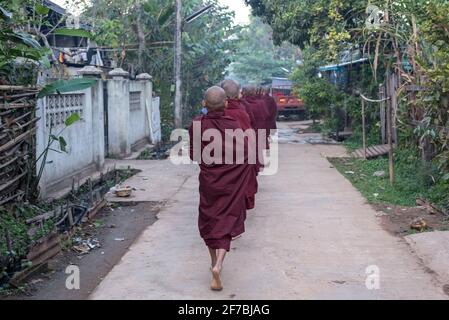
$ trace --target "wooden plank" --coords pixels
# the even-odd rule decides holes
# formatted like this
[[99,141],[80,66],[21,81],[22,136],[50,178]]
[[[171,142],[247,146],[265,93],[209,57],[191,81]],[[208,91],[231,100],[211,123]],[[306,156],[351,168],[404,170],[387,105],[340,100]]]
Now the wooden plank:
[[[367,148],[367,157],[368,159],[377,157],[388,154],[389,153],[389,149],[388,145],[374,145],[376,146],[371,146]],[[364,158],[364,150],[363,148],[355,150],[351,153],[353,157],[360,158]]]
[[371,147],[374,149],[376,155],[382,155],[384,153],[384,149],[383,151],[382,146],[375,146]]
[[29,91],[37,91],[38,89],[37,87],[23,86],[5,85],[0,85],[0,91],[24,91],[22,90]]
[[369,158],[373,158],[376,157],[377,153],[377,150],[371,146],[368,148],[369,152]]
[[354,157],[359,158],[360,156],[359,152],[357,151],[359,150],[356,150],[351,153],[352,157]]
[[20,180],[21,178],[27,174],[27,172],[23,172],[23,173],[17,176],[12,180],[2,185],[0,185],[0,192],[4,190],[15,183],[16,182]]
[[8,166],[16,161],[19,157],[15,157],[13,158],[9,161],[3,164],[0,164],[0,169],[2,169]]
[[389,152],[389,148],[388,145],[384,145],[377,147],[380,149],[380,153],[385,154],[387,154]]
[[33,128],[28,131],[20,135],[2,146],[0,146],[0,152],[2,152],[12,147],[17,143],[19,143],[23,141],[36,131],[37,128]]
[[49,220],[51,218],[55,217],[56,213],[56,210],[55,210],[39,215],[33,218],[26,220],[26,224],[31,224],[36,222]]
[[18,109],[22,109],[31,108],[35,107],[35,104],[31,103],[10,103],[12,104],[5,103],[7,104],[0,103],[0,110],[5,110]]
[[4,199],[0,199],[0,205],[2,205],[9,202],[10,201],[11,201],[23,195],[25,193],[20,191],[15,194],[9,197]]

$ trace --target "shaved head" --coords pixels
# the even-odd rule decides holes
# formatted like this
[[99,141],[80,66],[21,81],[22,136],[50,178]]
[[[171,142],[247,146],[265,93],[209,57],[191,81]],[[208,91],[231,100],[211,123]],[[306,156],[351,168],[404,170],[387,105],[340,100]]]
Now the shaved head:
[[229,79],[227,79],[220,83],[221,88],[223,88],[226,93],[228,99],[238,99],[240,96],[240,90],[241,88],[239,83],[233,80]]
[[204,101],[206,108],[210,111],[222,111],[225,109],[226,105],[227,98],[226,93],[223,89],[217,86],[213,86],[207,90],[204,97]]
[[256,87],[251,85],[244,87],[244,92],[245,96],[252,96],[256,95]]

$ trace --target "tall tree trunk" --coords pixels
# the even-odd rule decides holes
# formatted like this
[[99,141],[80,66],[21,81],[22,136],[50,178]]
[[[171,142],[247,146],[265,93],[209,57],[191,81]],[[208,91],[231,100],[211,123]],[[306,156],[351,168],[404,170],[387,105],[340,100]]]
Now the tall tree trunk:
[[175,113],[174,117],[175,123],[175,128],[182,128],[182,94],[181,87],[182,83],[181,74],[182,45],[182,16],[181,18],[182,0],[176,0],[176,19],[175,42],[175,80],[176,84],[175,97]]
[[135,2],[137,13],[135,27],[137,33],[138,43],[138,61],[137,72],[140,73],[145,71],[144,68],[144,61],[143,57],[146,50],[146,45],[145,34],[143,26],[142,15],[143,10],[141,6],[140,0],[136,0],[136,4]]

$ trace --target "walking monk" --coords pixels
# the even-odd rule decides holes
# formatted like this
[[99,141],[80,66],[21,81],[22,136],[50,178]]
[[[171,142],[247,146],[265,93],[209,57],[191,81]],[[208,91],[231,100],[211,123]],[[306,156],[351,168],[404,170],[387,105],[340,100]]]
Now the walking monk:
[[[211,289],[219,291],[223,288],[220,276],[225,256],[230,249],[230,245],[234,231],[246,209],[245,201],[247,187],[252,176],[253,168],[247,164],[247,159],[243,159],[243,164],[234,163],[230,164],[226,159],[226,153],[230,149],[234,153],[236,148],[234,139],[231,139],[233,146],[226,146],[228,132],[240,129],[238,122],[224,114],[227,103],[226,91],[219,87],[211,87],[206,92],[203,104],[208,110],[208,114],[195,118],[189,131],[190,137],[190,156],[193,161],[197,161],[200,167],[199,184],[200,202],[198,223],[200,234],[208,248],[210,253],[212,278]],[[221,141],[222,150],[216,150]]]
[[[247,134],[249,145],[249,150],[255,153],[257,152],[255,144],[256,142],[256,134],[251,124],[251,119],[240,99],[240,94],[241,86],[235,81],[230,79],[222,81],[221,86],[227,94],[227,106],[225,110],[225,115],[230,117],[237,121],[241,129]],[[258,188],[256,163],[253,163],[254,174],[252,175],[250,183],[248,186],[246,201],[246,205],[248,210],[254,209],[255,205],[255,198]],[[256,153],[254,157],[256,160]],[[244,218],[246,221],[246,216]]]
[[[263,167],[263,150],[268,148],[267,122],[267,120],[269,117],[268,111],[260,95],[258,95],[258,90],[254,86],[249,86],[244,89],[244,93],[243,102],[245,106],[254,116],[254,129],[256,130],[257,138],[257,159],[258,157],[257,169],[258,173]],[[264,140],[259,138],[264,137]]]
[[266,88],[263,88],[263,99],[266,105],[268,111],[267,128],[270,130],[277,130],[277,122],[278,109],[277,104],[275,100],[270,94],[270,90],[268,87],[264,87]]

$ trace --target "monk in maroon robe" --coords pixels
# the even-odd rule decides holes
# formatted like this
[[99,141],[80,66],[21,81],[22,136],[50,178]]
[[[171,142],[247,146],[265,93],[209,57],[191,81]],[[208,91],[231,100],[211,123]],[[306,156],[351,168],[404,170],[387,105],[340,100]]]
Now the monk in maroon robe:
[[[258,91],[256,87],[249,86],[244,89],[245,94],[243,98],[243,102],[248,110],[253,113],[254,117],[254,128],[257,134],[257,148],[258,162],[257,166],[259,172],[263,166],[263,150],[268,149],[267,121],[269,117],[268,111],[260,95],[258,95]],[[265,139],[261,141],[260,136],[261,132],[265,135]]]
[[271,130],[277,130],[277,121],[278,109],[277,104],[275,100],[270,94],[270,89],[268,88],[264,88],[263,91],[263,96],[262,96],[266,106],[268,113],[269,116],[267,120],[267,128]]
[[[225,110],[225,115],[226,115],[236,120],[239,124],[241,129],[245,132],[254,132],[254,135],[250,136],[249,147],[254,146],[255,147],[256,139],[254,128],[253,128],[251,123],[251,119],[249,115],[241,101],[240,85],[235,81],[229,79],[222,82],[221,87],[225,90],[227,97],[228,104]],[[254,170],[254,174],[251,179],[247,192],[246,205],[248,210],[254,209],[255,205],[255,196],[258,190],[257,173],[257,168],[255,163],[253,166]],[[252,152],[257,152],[256,148],[253,148]]]
[[[247,159],[243,159],[243,164],[236,163],[230,164],[226,161],[226,153],[229,148],[226,144],[228,132],[240,129],[238,122],[224,114],[227,101],[226,93],[219,87],[212,87],[205,93],[204,105],[208,110],[208,114],[195,118],[189,131],[190,137],[190,158],[200,164],[199,187],[200,199],[198,223],[200,234],[209,249],[211,260],[211,270],[213,278],[211,285],[211,290],[223,290],[220,276],[225,256],[229,250],[233,234],[246,208],[245,202],[248,186],[254,169],[247,163]],[[217,150],[214,146],[221,141],[222,150]],[[235,151],[234,140],[230,150]],[[208,139],[206,134],[213,134],[212,138]]]

